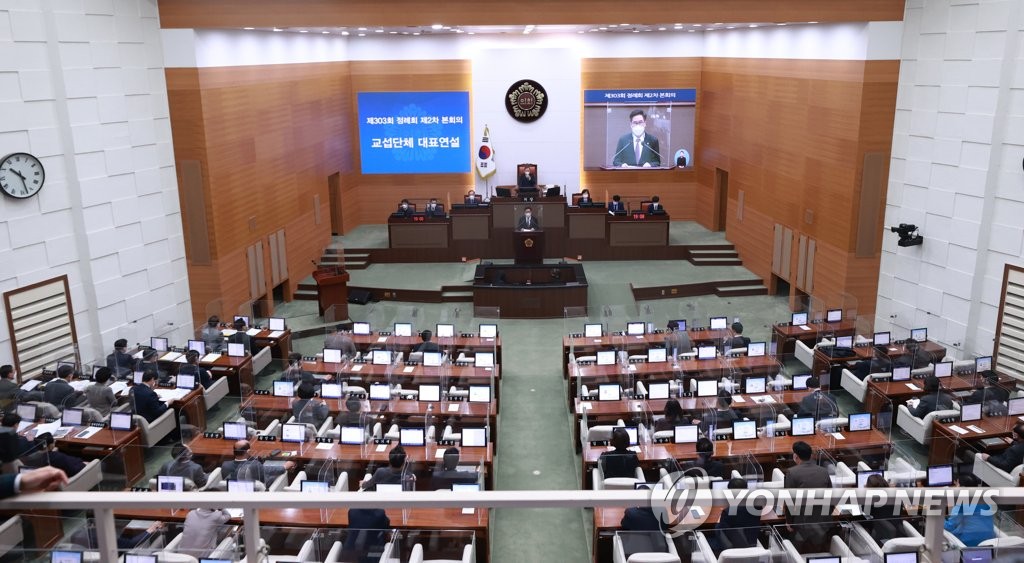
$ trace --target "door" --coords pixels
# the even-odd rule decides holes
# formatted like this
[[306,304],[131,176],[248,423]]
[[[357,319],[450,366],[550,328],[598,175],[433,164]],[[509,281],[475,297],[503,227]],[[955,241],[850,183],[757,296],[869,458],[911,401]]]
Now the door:
[[343,223],[342,204],[340,180],[340,173],[333,173],[328,178],[328,184],[330,204],[331,228],[332,234],[337,235],[343,234]]
[[714,191],[715,202],[714,200],[713,227],[714,231],[726,231],[728,200],[728,172],[716,167]]

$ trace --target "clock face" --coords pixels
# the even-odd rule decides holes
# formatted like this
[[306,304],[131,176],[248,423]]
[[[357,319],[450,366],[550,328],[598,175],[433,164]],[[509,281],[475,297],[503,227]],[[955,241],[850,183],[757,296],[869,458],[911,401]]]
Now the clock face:
[[0,189],[5,195],[15,198],[22,199],[34,196],[41,190],[45,181],[45,172],[41,163],[35,156],[25,153],[12,153],[0,160]]

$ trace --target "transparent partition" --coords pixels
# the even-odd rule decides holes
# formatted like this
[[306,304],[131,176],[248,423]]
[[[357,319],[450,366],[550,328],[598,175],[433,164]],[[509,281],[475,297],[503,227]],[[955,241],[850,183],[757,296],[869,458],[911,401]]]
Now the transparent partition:
[[[486,554],[476,553],[476,544],[474,532],[470,530],[421,530],[415,529],[396,530],[389,544],[391,549],[387,559],[380,559],[384,561],[409,561],[413,558],[424,561],[464,561],[464,554],[468,551],[477,555],[469,560],[483,560]],[[467,514],[461,518],[470,518]]]
[[752,453],[747,452],[736,465],[734,472],[729,479],[735,478],[737,472],[739,478],[744,480],[747,489],[756,489],[763,488],[765,481],[764,471],[761,464],[755,458]]
[[[669,559],[661,559],[666,556],[657,554],[667,554],[679,556],[678,550],[671,537],[660,531],[630,531],[616,530],[612,539],[613,561],[620,561],[635,560],[646,561],[654,560],[660,561]],[[679,524],[685,525],[693,516],[688,514],[681,518],[685,519]],[[653,511],[650,518],[659,519],[658,513]],[[653,510],[643,506],[641,510]],[[691,510],[702,510],[695,507]]]
[[791,531],[782,525],[772,526],[768,536],[768,547],[773,561],[804,561],[807,555],[812,554],[816,557],[835,557],[842,561],[857,561],[882,562],[881,550],[877,552],[863,545],[861,541],[863,534],[859,534],[851,525],[844,523],[837,523],[830,525],[824,524],[818,525],[795,525]]

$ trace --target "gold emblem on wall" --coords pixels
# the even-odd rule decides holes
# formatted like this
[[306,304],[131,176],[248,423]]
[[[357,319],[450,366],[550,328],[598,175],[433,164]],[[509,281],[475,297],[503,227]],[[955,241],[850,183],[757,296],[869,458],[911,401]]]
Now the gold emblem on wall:
[[545,89],[537,82],[530,80],[522,80],[515,83],[508,89],[505,100],[506,109],[509,115],[519,122],[528,123],[538,120],[545,113],[548,103],[548,97]]

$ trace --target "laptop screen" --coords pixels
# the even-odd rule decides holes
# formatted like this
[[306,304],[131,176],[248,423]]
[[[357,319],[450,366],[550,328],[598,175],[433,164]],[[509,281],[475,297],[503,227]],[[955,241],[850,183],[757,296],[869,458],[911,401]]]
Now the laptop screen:
[[62,414],[61,422],[61,426],[77,426],[82,425],[83,415],[83,410],[75,408],[65,408]]
[[961,563],[990,563],[993,559],[993,548],[981,548],[970,547],[961,549]]
[[698,346],[697,351],[697,358],[701,360],[706,360],[715,359],[717,356],[717,348],[713,345],[707,345],[703,346]]
[[658,383],[650,383],[648,386],[648,399],[651,400],[668,399],[670,394],[670,385],[666,382],[660,382]]
[[353,335],[370,335],[370,324],[366,322],[353,322]]
[[916,552],[891,552],[885,554],[884,563],[919,563],[919,554]]
[[462,447],[483,447],[487,445],[486,428],[482,427],[477,427],[473,428],[463,427],[461,434],[461,443]]
[[1024,397],[1019,398],[1012,398],[1008,400],[1008,414],[1012,416],[1017,416],[1024,415]]
[[757,422],[754,420],[738,420],[733,422],[733,439],[738,440],[756,439],[757,435]]
[[227,353],[229,357],[245,357],[246,352],[244,343],[235,343],[229,342],[227,345]]
[[890,344],[891,338],[890,332],[875,332],[873,338],[873,344],[877,346],[886,345]]
[[184,492],[184,478],[180,476],[161,476],[163,475],[157,477],[157,488],[158,492]]
[[357,426],[342,426],[340,432],[340,437],[339,439],[342,444],[351,445],[361,445],[364,441],[364,428]]
[[629,446],[634,446],[639,444],[638,435],[638,428],[634,426],[626,426],[622,427],[626,432],[629,437]]
[[161,337],[151,337],[150,342],[150,347],[160,352],[165,352],[168,348],[168,339]]
[[674,427],[674,443],[696,443],[698,439],[698,426],[694,425],[683,425]]
[[497,324],[479,324],[479,338],[497,338]]
[[300,491],[303,492],[324,493],[329,492],[329,484],[323,481],[303,480],[300,483]]
[[273,395],[280,397],[289,397],[293,396],[294,390],[294,384],[289,381],[273,381]]
[[436,337],[441,338],[449,338],[454,337],[455,331],[453,324],[436,324],[435,331]]
[[752,342],[748,344],[747,351],[747,357],[760,357],[766,355],[766,342]]
[[964,422],[976,421],[982,419],[982,404],[979,403],[975,404],[964,404],[961,408],[961,421]]
[[286,330],[285,319],[283,318],[278,318],[270,317],[268,321],[269,330],[274,331],[282,331]]
[[764,393],[766,389],[766,377],[748,377],[745,381],[745,392],[748,394]]
[[667,353],[665,348],[648,348],[647,361],[649,363],[659,363],[667,361]]
[[423,365],[427,367],[437,367],[441,366],[443,358],[443,354],[440,352],[423,352],[423,358],[422,356]]
[[50,563],[81,563],[83,560],[83,553],[80,551],[74,551],[60,550],[51,552]]
[[871,413],[855,413],[849,415],[848,419],[849,421],[849,431],[853,432],[856,431],[866,431],[871,429]]
[[840,322],[842,319],[842,309],[833,309],[831,310],[827,310],[826,317],[826,322],[832,323],[836,322]]
[[935,364],[934,369],[934,375],[938,378],[950,377],[952,373],[953,362],[949,361],[950,362],[940,362]]
[[282,427],[282,442],[297,443],[301,443],[306,441],[306,431],[307,429],[305,424],[286,423]]
[[599,338],[603,336],[603,325],[598,323],[599,324],[585,324],[584,329],[584,336],[588,338]]
[[686,320],[682,319],[678,319],[674,321],[678,324],[677,325],[676,331],[683,331],[687,330],[687,325]]
[[192,374],[181,374],[179,373],[176,377],[176,388],[181,389],[185,389],[192,390],[195,386],[195,380],[196,376]]
[[157,556],[155,555],[133,554],[125,554],[124,559],[124,563],[158,563]]
[[248,316],[237,315],[233,316],[233,321],[236,321],[241,320],[244,324],[247,327],[251,325],[251,320],[249,316]]
[[599,384],[599,400],[604,401],[616,401],[620,400],[621,390],[619,384]]
[[494,352],[476,352],[474,356],[474,363],[475,367],[482,368],[490,368],[494,366]]
[[440,401],[440,386],[436,384],[420,384],[418,391],[418,400],[426,402],[436,402]]
[[325,398],[336,399],[340,398],[342,395],[342,385],[335,383],[323,383],[321,386],[321,397]]
[[615,350],[601,350],[596,353],[597,365],[614,365],[615,361]]
[[223,425],[223,436],[225,440],[242,440],[247,438],[247,425],[242,422],[225,422]]
[[398,337],[412,337],[412,323],[394,323],[394,335]]
[[400,444],[403,446],[423,446],[425,443],[425,439],[424,428],[420,427],[416,427],[412,428],[400,428]]
[[131,430],[132,424],[132,415],[129,413],[112,412],[110,416],[110,429],[115,430],[124,431]]
[[372,400],[390,400],[391,396],[390,387],[387,383],[371,383],[369,391],[369,398]]
[[469,402],[480,403],[489,403],[491,399],[491,388],[487,385],[469,385]]
[[928,467],[927,474],[927,486],[933,487],[950,486],[953,484],[953,466],[948,463],[943,465],[933,465]]
[[797,326],[806,325],[808,321],[808,313],[804,312],[794,313],[791,316],[791,325]]
[[137,384],[141,384],[143,382],[143,378],[144,372],[142,371],[136,371],[134,372],[133,373],[133,383]]
[[646,326],[644,322],[627,322],[626,333],[627,335],[636,336],[644,335]]
[[234,493],[250,493],[255,492],[255,482],[246,480],[227,480],[227,491]]
[[205,341],[201,340],[188,340],[187,347],[188,350],[194,350],[198,352],[203,357],[206,353],[206,345]]
[[840,348],[852,348],[854,340],[853,336],[840,336],[836,338],[836,346]]
[[37,405],[33,404],[18,404],[16,410],[17,414],[21,417],[23,421],[34,421],[37,417]]
[[480,486],[479,483],[452,483],[452,492],[476,492],[480,490]]
[[711,330],[717,330],[726,329],[728,325],[728,317],[711,317],[709,320],[709,325]]
[[823,556],[821,557],[810,557],[805,559],[805,563],[840,563],[842,558],[833,556]]
[[792,421],[792,436],[809,436],[814,434],[815,430],[815,421],[813,417],[794,417]]
[[391,352],[386,350],[372,350],[372,365],[389,365],[391,362]]
[[810,378],[812,374],[798,374],[793,376],[793,390],[807,390],[807,382]]
[[919,342],[927,341],[927,328],[917,328],[911,330],[911,338]]
[[718,391],[718,380],[697,380],[697,397],[712,397],[717,395]]
[[379,492],[393,493],[402,492],[403,488],[402,484],[376,484],[376,491]]
[[911,366],[901,366],[899,367],[894,367],[892,373],[892,377],[893,381],[907,381],[911,379]]

